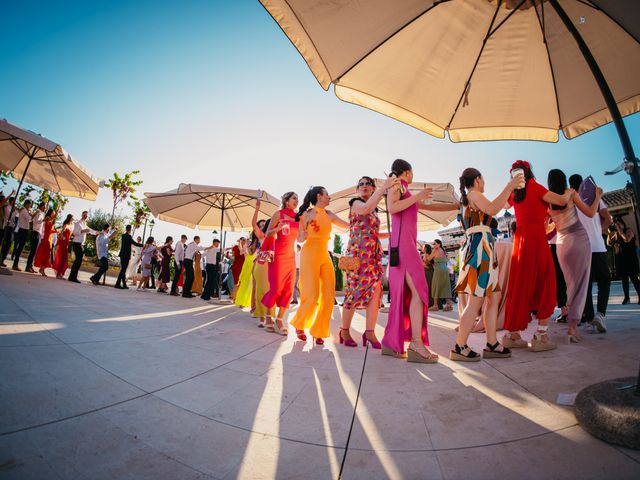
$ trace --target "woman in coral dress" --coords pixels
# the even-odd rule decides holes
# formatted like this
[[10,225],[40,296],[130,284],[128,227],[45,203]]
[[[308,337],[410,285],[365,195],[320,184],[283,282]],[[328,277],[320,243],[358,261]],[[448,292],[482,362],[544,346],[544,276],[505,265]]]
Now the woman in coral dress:
[[53,264],[53,268],[56,273],[56,278],[62,279],[68,267],[68,256],[70,240],[73,230],[73,226],[74,222],[73,215],[68,214],[63,223],[57,239],[56,250]]
[[555,268],[549,246],[547,242],[546,227],[547,212],[550,203],[563,206],[569,202],[572,194],[569,190],[562,196],[549,191],[543,186],[536,182],[529,163],[518,159],[512,166],[511,171],[519,169],[524,172],[525,187],[514,191],[509,198],[509,204],[514,207],[517,226],[511,260],[506,302],[505,321],[504,327],[510,332],[503,337],[502,344],[508,348],[525,348],[529,344],[521,338],[520,331],[526,329],[535,311],[538,321],[538,326],[531,343],[531,351],[542,351],[554,349],[556,345],[550,340],[547,334],[549,319],[556,307],[556,291]]
[[292,299],[296,276],[295,245],[298,234],[299,223],[296,219],[295,209],[298,204],[298,195],[294,192],[288,192],[282,198],[282,208],[272,216],[267,236],[270,237],[275,235],[274,254],[274,260],[269,263],[268,274],[270,290],[262,297],[262,303],[268,309],[278,306],[278,314],[275,323],[270,323],[268,318],[265,326],[268,331],[274,331],[280,334],[287,334],[284,325],[284,317]]
[[45,272],[45,268],[52,268],[51,258],[52,242],[52,235],[56,232],[54,228],[54,222],[57,216],[58,211],[56,211],[50,207],[45,216],[44,221],[43,234],[35,254],[34,261],[34,265],[42,276],[47,276]]
[[[296,330],[297,336],[300,340],[306,341],[304,330],[308,328],[310,333],[314,338],[316,344],[320,345],[324,343],[324,338],[330,337],[330,322],[333,310],[335,298],[335,273],[333,263],[328,252],[328,243],[330,239],[333,223],[348,229],[349,224],[324,208],[329,205],[330,197],[325,188],[317,186],[309,190],[296,217],[300,222],[298,241],[304,244],[301,251],[300,264],[300,305],[291,323]],[[309,209],[311,205],[315,206]]]

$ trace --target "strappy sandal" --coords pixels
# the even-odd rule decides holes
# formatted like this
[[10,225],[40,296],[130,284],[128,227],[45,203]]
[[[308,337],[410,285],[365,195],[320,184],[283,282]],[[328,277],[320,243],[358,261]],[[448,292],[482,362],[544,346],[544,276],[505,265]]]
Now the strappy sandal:
[[449,356],[450,360],[456,361],[467,362],[476,362],[480,361],[482,357],[478,353],[474,351],[466,344],[461,347],[456,343],[454,349],[450,351]]
[[[420,343],[412,341],[409,346],[407,353],[407,362],[419,363],[432,364],[438,363],[439,357],[438,355],[430,351],[420,342]],[[425,351],[427,355],[426,356],[419,351],[421,349]],[[418,348],[411,348],[417,345],[418,345]]]
[[266,317],[265,321],[264,328],[266,332],[273,333],[274,331],[274,326],[273,319],[270,317]]
[[501,343],[504,347],[511,348],[526,348],[530,345],[523,339],[521,337],[516,339],[512,338],[509,334],[505,334],[502,339]]
[[487,348],[483,349],[483,355],[482,353],[483,358],[507,358],[511,357],[511,350],[503,346],[501,351],[496,349],[501,345],[498,341],[492,345],[487,342],[486,344]]
[[305,330],[296,330],[296,334],[298,339],[302,341],[306,341],[307,339],[306,335],[304,331]]
[[283,325],[281,328],[278,324],[278,321],[283,322],[283,320],[281,319],[276,319],[275,323],[273,325],[273,332],[279,335],[284,336],[288,336],[288,329]]
[[381,353],[382,355],[391,356],[395,358],[403,359],[407,357],[407,356],[406,352],[397,352],[383,345],[381,345]]

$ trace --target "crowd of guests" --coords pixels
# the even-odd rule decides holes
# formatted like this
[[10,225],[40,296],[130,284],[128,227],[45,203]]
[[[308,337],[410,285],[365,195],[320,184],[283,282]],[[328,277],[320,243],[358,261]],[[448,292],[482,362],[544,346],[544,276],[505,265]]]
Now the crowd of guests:
[[[249,308],[263,330],[286,336],[290,325],[299,341],[307,341],[307,333],[320,346],[330,335],[330,323],[336,302],[334,264],[327,246],[334,226],[349,228],[349,242],[339,264],[347,276],[339,339],[346,348],[358,345],[350,330],[355,310],[364,310],[367,324],[360,341],[385,354],[413,362],[436,363],[439,356],[429,349],[428,310],[451,310],[454,295],[466,296],[450,358],[456,361],[478,361],[483,358],[509,358],[512,349],[528,347],[535,352],[557,348],[548,335],[548,325],[557,306],[561,309],[557,321],[567,323],[567,343],[580,342],[577,326],[586,321],[598,332],[606,332],[605,320],[610,286],[604,231],[619,260],[626,304],[629,300],[629,281],[640,291],[635,235],[621,219],[613,223],[602,198],[602,190],[575,174],[569,178],[558,169],[550,170],[546,187],[536,181],[530,163],[519,160],[512,165],[510,180],[495,199],[485,197],[485,179],[477,169],[467,167],[460,177],[461,204],[433,204],[431,188],[410,192],[414,172],[408,161],[394,160],[389,177],[377,188],[374,179],[364,176],[357,182],[357,198],[352,198],[347,222],[328,209],[331,198],[324,187],[312,187],[300,202],[296,192],[283,194],[281,208],[269,219],[259,219],[260,201],[256,202],[250,238],[242,238],[230,249],[221,249],[218,238],[205,247],[196,235],[190,242],[184,234],[176,244],[170,235],[161,245],[152,237],[133,239],[129,225],[121,235],[120,271],[114,288],[128,289],[127,281],[135,281],[140,291],[150,287],[171,295],[209,300],[225,289],[237,306]],[[7,226],[10,209],[14,209],[14,198],[1,199],[5,211],[2,262],[6,258],[13,230],[17,240],[13,266],[16,270],[32,222],[31,246],[26,270],[46,275],[45,268],[53,268],[59,279],[66,273],[70,243],[75,255],[68,280],[76,283],[87,233],[95,235],[99,268],[90,281],[98,286],[108,267],[108,240],[118,232],[106,224],[99,233],[86,226],[87,211],[77,221],[69,214],[57,232],[57,250],[52,255],[51,241],[57,212],[39,205],[34,211],[28,200],[17,211],[16,228]],[[447,255],[439,239],[419,253],[417,246],[417,210],[457,211],[465,236],[460,252],[459,277],[452,287]],[[499,284],[500,267],[495,252],[497,228],[494,216],[505,207],[516,210],[508,286]],[[390,308],[382,341],[376,337],[375,328],[381,303],[384,272],[381,240],[389,238],[388,273]],[[487,345],[480,354],[467,346],[468,338],[482,310]],[[506,287],[505,335],[498,341],[496,324],[498,304],[493,295]],[[381,232],[377,206],[384,195],[392,218],[391,232]],[[533,319],[537,327],[530,343],[521,336]],[[598,301],[594,310],[591,293],[592,283],[598,283]],[[285,317],[292,303],[300,303],[290,322]]]

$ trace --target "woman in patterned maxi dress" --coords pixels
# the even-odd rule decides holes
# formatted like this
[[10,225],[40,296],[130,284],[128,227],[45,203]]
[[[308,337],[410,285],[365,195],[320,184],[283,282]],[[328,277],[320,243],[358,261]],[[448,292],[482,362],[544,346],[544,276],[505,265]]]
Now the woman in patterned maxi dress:
[[358,345],[350,336],[350,326],[356,309],[366,309],[366,329],[362,336],[363,347],[368,341],[374,349],[380,349],[381,345],[375,334],[375,328],[379,310],[383,275],[381,238],[388,238],[388,234],[379,232],[380,223],[376,207],[382,197],[388,189],[400,182],[391,176],[380,189],[376,190],[374,179],[365,176],[359,180],[357,190],[359,197],[351,200],[349,217],[350,229],[346,255],[357,257],[360,261],[359,269],[345,272],[347,280],[342,315],[342,325],[339,335],[340,343],[348,347],[354,347]]

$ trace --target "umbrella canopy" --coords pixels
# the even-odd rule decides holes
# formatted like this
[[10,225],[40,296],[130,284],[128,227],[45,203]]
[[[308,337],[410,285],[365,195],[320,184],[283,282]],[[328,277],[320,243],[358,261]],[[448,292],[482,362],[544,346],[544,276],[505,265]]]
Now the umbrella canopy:
[[163,193],[146,193],[144,201],[154,215],[159,219],[193,228],[205,228],[209,229],[218,228],[233,231],[251,228],[257,198],[260,193],[261,204],[260,212],[264,215],[269,217],[279,209],[280,201],[266,192],[258,190],[190,184],[180,184],[179,188]]
[[14,125],[4,120],[0,120],[0,170],[13,172],[16,177],[31,184],[68,196],[83,198],[89,200],[95,200],[99,189],[100,180],[94,176],[70,157],[59,144],[37,134]]
[[[419,210],[418,217],[418,230],[423,231],[436,230],[446,226],[456,219],[458,214],[457,210],[445,212]],[[433,203],[438,203],[457,204],[459,199],[455,192],[453,185],[449,183],[424,183],[414,182],[409,185],[409,191],[419,191],[426,187],[433,188]],[[330,195],[331,199],[328,209],[347,221],[349,213],[349,201],[353,198],[357,198],[357,187],[354,186],[334,193]],[[381,201],[378,207],[381,224],[381,230],[388,230],[389,228],[387,219],[386,202]],[[375,181],[378,188],[384,183],[384,180],[376,179]]]
[[584,56],[555,6],[559,4],[571,20],[593,55],[609,85],[622,116],[637,112],[640,104],[640,2],[613,0],[449,0],[377,0],[363,1],[260,0],[299,51],[322,86],[327,90],[332,82],[340,99],[372,109],[440,138],[448,131],[451,141],[515,139],[557,141],[559,129],[569,139],[612,121],[612,114]]

